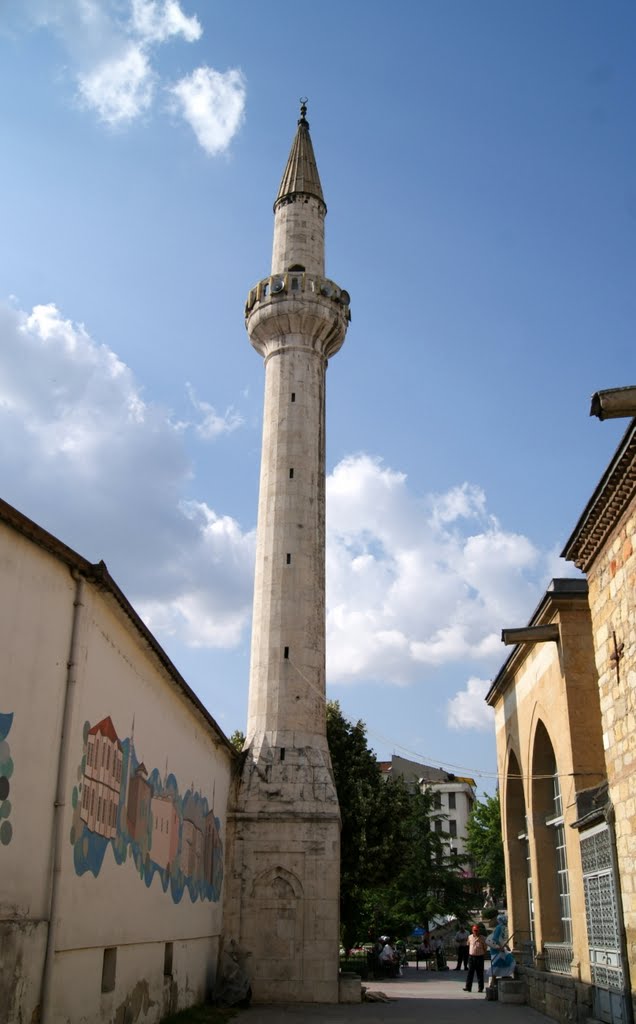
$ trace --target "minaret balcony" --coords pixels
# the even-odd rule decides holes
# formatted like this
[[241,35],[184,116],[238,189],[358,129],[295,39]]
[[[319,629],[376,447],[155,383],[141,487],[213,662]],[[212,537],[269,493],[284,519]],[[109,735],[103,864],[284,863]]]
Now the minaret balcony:
[[329,279],[300,271],[291,271],[281,274],[274,274],[260,281],[250,290],[245,306],[245,321],[252,345],[265,357],[288,340],[290,345],[307,344],[321,350],[327,359],[341,347],[351,318],[349,293]]
[[348,292],[329,279],[301,272],[289,272],[282,274],[272,275],[260,281],[255,287],[250,290],[245,306],[245,313],[246,321],[254,306],[261,302],[288,296],[299,296],[304,293],[309,293],[313,295],[320,295],[344,307],[348,313],[347,320],[350,321],[350,297]]

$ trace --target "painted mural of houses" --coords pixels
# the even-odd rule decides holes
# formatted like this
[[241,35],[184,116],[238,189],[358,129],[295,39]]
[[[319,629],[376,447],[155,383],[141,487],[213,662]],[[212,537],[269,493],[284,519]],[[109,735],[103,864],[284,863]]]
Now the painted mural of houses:
[[215,866],[218,862],[221,852],[222,846],[213,809],[205,816],[204,833],[204,869],[203,874],[206,882],[214,887],[216,881],[216,877]]
[[198,879],[203,876],[204,854],[204,838],[202,830],[192,818],[184,818],[182,833],[182,858],[181,865],[185,875],[193,879]]
[[80,816],[89,830],[110,839],[117,836],[117,815],[121,791],[123,756],[122,747],[111,718],[107,716],[88,731],[86,761],[83,779]]
[[148,773],[145,765],[141,762],[130,779],[128,789],[127,812],[127,829],[130,836],[135,842],[141,843],[148,835],[149,820],[151,809],[152,789],[147,779]]
[[175,863],[178,849],[179,835],[179,818],[173,798],[167,794],[152,796],[151,803],[152,825],[150,855],[151,859],[157,864],[164,869]]

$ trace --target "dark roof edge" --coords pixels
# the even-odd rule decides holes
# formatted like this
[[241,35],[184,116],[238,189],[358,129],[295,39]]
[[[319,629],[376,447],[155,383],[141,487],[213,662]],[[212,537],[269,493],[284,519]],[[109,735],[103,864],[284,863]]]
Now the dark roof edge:
[[[561,604],[567,601],[587,601],[588,589],[587,580],[582,578],[561,577],[552,579],[541,599],[526,625],[534,625],[545,616],[552,606],[557,608]],[[528,649],[528,644],[516,644],[512,651],[503,664],[493,681],[485,699],[488,704],[492,705],[492,698],[504,689],[503,682],[513,665],[522,660],[526,656]]]
[[607,780],[596,786],[579,792],[576,797],[577,810],[580,814],[575,821],[571,823],[571,827],[580,831],[606,821],[610,821],[613,817],[613,806],[609,797]]
[[88,576],[94,567],[91,563],[11,505],[0,498],[0,519],[33,542],[63,562],[70,568]]
[[611,477],[617,468],[636,432],[636,418],[634,418],[627,428],[619,443],[615,452],[563,549],[560,557],[570,561],[575,561],[576,555],[575,546],[581,538],[585,528],[592,519],[595,512],[601,510],[605,502],[607,485]]
[[0,521],[2,521],[61,561],[88,581],[95,584],[109,593],[127,616],[169,675],[206,721],[222,745],[237,756],[237,752],[216,721],[182,676],[154,636],[111,576],[104,562],[91,563],[8,503],[0,498]]

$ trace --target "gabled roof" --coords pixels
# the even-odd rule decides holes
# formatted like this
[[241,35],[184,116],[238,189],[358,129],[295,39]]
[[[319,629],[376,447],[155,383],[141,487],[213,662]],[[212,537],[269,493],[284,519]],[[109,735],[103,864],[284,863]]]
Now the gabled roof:
[[615,526],[636,496],[636,418],[630,424],[606,470],[564,548],[561,557],[573,562],[580,569],[587,572]]
[[192,704],[222,745],[237,759],[239,755],[212,716],[183,678],[153,635],[110,575],[104,562],[91,563],[5,501],[0,498],[0,521],[66,565],[71,572],[81,576],[108,596],[129,619],[133,628],[152,652],[176,686]]
[[309,125],[305,117],[306,107],[303,103],[297,130],[283,175],[274,206],[275,210],[281,200],[293,195],[300,193],[313,196],[325,203],[309,130]]

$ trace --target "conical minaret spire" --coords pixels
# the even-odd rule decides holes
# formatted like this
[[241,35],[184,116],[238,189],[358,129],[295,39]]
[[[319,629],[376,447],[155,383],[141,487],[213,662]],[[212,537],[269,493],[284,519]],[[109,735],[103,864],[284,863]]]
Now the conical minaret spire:
[[309,131],[309,124],[306,118],[306,100],[302,100],[301,105],[301,116],[298,121],[298,127],[283,175],[274,207],[275,211],[278,203],[290,196],[300,193],[314,196],[324,204],[324,199],[312,143]]
[[283,274],[294,268],[322,276],[325,272],[324,240],[324,219],[327,211],[310,134],[306,115],[306,106],[303,102],[296,132],[274,205],[275,218],[271,274]]
[[325,387],[327,360],[342,346],[350,318],[348,293],[324,275],[324,224],[326,208],[303,102],[296,132],[274,206],[274,239],[271,273],[249,292],[245,313],[250,342],[265,361],[265,394],[255,576],[249,699],[244,766],[237,797],[235,875],[239,888],[229,926],[252,954],[254,996],[256,1001],[338,1002],[339,812],[326,736],[325,679]]

